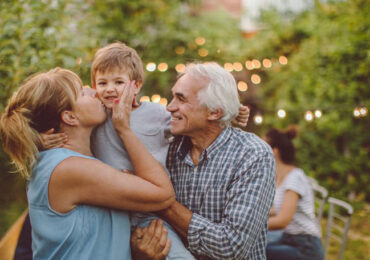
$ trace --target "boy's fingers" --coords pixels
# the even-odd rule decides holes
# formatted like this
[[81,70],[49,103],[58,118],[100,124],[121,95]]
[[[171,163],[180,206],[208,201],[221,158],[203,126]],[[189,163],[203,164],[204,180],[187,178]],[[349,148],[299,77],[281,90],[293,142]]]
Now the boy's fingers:
[[54,128],[52,128],[50,129],[43,133],[46,134],[52,134],[54,132]]

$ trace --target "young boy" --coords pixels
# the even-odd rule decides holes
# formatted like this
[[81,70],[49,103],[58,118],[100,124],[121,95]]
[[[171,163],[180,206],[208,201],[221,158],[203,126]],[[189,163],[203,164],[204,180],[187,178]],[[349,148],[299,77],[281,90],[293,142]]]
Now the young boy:
[[[130,122],[131,128],[155,159],[165,168],[169,143],[168,136],[169,138],[170,115],[163,106],[157,103],[145,102],[138,104],[136,98],[143,84],[143,67],[142,62],[135,50],[122,43],[112,43],[98,50],[95,55],[92,65],[91,72],[91,79],[92,87],[96,90],[98,98],[100,99],[107,109],[108,116],[106,122],[96,128],[91,137],[91,145],[94,156],[106,163],[120,170],[130,171],[134,170],[129,157],[123,145],[119,136],[115,131],[111,116],[111,110],[114,100],[120,98],[124,89],[132,81],[136,81],[136,88],[135,97],[132,104],[132,111],[130,117]],[[190,252],[185,248],[181,240],[169,224],[165,223],[164,224],[168,230],[168,237],[171,241],[171,249],[166,259],[194,259]],[[131,213],[131,222],[132,226],[148,226],[153,219],[158,218],[156,215],[149,213]]]

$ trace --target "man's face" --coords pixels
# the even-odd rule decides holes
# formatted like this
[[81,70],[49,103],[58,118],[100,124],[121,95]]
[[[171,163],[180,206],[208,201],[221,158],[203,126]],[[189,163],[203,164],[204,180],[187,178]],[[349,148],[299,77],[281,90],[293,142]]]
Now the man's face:
[[198,97],[198,92],[207,86],[207,81],[203,79],[198,79],[186,74],[177,81],[172,89],[173,99],[167,107],[167,109],[171,114],[171,133],[177,135],[195,136],[206,129],[208,121],[208,109],[200,104]]
[[95,86],[97,93],[98,97],[107,108],[113,108],[113,101],[118,98],[120,98],[122,94],[124,89],[129,86],[130,78],[128,74],[118,68],[114,68],[116,69],[109,70],[103,73],[97,71],[95,78]]

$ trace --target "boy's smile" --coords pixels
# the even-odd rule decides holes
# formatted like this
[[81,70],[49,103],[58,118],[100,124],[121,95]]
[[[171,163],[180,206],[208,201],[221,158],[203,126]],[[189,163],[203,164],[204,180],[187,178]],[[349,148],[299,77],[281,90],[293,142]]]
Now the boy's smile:
[[95,86],[97,93],[98,97],[107,108],[113,108],[113,100],[120,98],[122,94],[125,87],[129,86],[130,80],[128,73],[122,72],[124,71],[117,68],[103,72],[97,71],[95,81]]

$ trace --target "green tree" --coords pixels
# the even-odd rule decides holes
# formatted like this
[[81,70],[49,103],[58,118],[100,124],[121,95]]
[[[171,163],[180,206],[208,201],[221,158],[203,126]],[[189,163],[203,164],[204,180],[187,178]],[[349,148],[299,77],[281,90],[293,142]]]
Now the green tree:
[[[306,170],[308,174],[315,177],[335,195],[356,200],[370,199],[370,156],[369,144],[370,146],[369,116],[358,118],[353,117],[353,108],[362,105],[369,109],[370,91],[369,87],[370,57],[370,19],[370,8],[366,0],[350,0],[343,2],[333,2],[326,4],[316,3],[316,7],[292,18],[272,11],[264,13],[263,20],[269,29],[262,31],[254,38],[249,41],[249,55],[272,57],[287,56],[290,62],[284,67],[276,62],[271,70],[261,71],[263,83],[259,91],[260,109],[265,112],[265,129],[272,126],[283,128],[290,124],[299,124],[300,134],[296,141],[298,164]],[[322,110],[322,117],[309,122],[304,120],[305,110]],[[276,115],[277,109],[285,109],[288,116],[284,119],[279,119]]]

